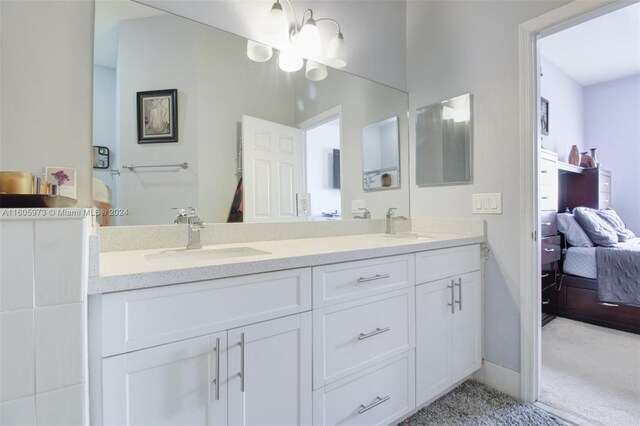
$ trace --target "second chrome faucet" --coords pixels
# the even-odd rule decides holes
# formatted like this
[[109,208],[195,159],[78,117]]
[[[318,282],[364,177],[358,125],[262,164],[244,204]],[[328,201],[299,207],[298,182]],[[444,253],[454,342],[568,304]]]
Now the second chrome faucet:
[[397,210],[397,208],[389,208],[386,214],[386,228],[385,233],[388,234],[394,234],[396,233],[395,228],[395,222],[398,220],[408,220],[408,218],[404,216],[395,216],[395,210]]
[[188,250],[197,249],[201,249],[200,229],[205,227],[206,224],[200,219],[195,208],[191,207],[187,209],[174,209],[179,211],[174,223],[177,224],[187,224],[188,232],[188,240],[186,248]]

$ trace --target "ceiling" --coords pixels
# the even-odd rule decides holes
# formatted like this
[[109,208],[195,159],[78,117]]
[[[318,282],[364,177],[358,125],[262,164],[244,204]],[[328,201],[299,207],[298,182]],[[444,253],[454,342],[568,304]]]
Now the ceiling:
[[95,7],[95,15],[94,64],[101,66],[112,68],[116,68],[118,47],[118,23],[123,20],[136,19],[166,14],[165,12],[127,0],[96,0]]
[[634,75],[640,74],[640,2],[634,4],[556,33],[541,39],[539,43],[541,55],[548,59],[583,86],[587,86]]

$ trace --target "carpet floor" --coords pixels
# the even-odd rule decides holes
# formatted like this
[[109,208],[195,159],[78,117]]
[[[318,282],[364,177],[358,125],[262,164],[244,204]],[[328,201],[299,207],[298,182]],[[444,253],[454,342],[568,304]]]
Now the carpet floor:
[[563,318],[557,318],[542,328],[542,365],[541,372],[540,401],[552,407],[566,412],[588,424],[612,426],[640,425],[640,336],[633,334],[592,325]]
[[552,426],[565,425],[565,423],[556,419],[549,413],[531,404],[526,404],[498,391],[483,385],[473,380],[469,380],[404,421],[399,425],[419,426],[425,425],[434,426],[532,426],[536,425],[545,426]]

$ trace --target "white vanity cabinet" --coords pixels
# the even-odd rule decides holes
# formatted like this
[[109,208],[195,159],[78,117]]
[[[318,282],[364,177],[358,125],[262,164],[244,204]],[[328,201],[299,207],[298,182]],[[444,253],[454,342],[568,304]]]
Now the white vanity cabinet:
[[479,245],[473,245],[416,254],[416,276],[420,279],[431,280],[418,283],[416,287],[416,397],[418,406],[427,402],[452,385],[470,375],[481,367],[482,348],[481,344],[482,330],[482,284]]
[[[312,421],[312,378],[311,273],[310,269],[300,269],[102,295],[102,422],[106,425],[267,425],[309,425]],[[110,354],[123,348],[125,353]]]

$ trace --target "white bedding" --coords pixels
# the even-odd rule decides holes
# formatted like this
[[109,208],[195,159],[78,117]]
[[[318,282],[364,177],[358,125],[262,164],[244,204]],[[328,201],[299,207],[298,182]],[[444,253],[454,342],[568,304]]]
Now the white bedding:
[[597,279],[596,251],[596,247],[571,247],[566,250],[565,259],[563,265],[563,272],[566,274],[574,275],[586,278]]

